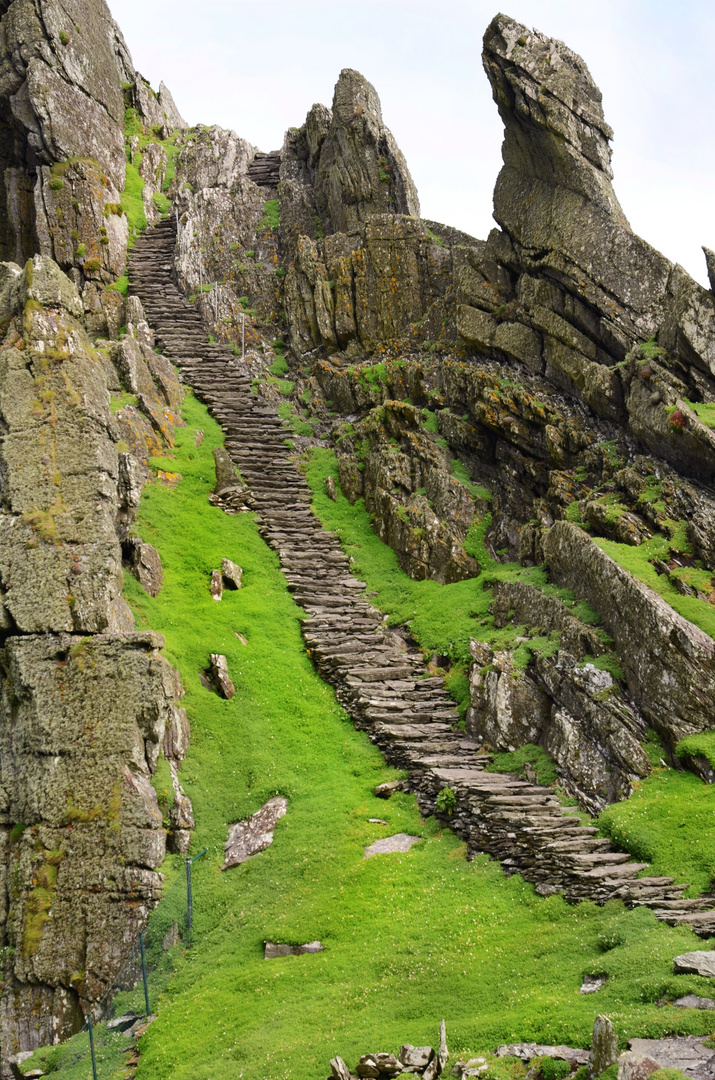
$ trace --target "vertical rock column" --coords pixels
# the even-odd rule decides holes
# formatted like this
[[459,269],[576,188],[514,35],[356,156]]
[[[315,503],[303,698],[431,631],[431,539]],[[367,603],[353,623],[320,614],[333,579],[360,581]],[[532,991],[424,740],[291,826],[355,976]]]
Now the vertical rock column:
[[74,286],[53,262],[38,255],[24,267],[0,263],[0,320],[4,339],[0,351],[0,865],[0,943],[3,947],[3,989],[0,1011],[4,1071],[9,1055],[69,1036],[104,993],[158,896],[167,835],[150,778],[166,733],[183,726],[178,675],[159,654],[164,641],[158,634],[136,634],[128,607],[121,597],[122,565],[116,526],[121,514],[116,433],[109,406],[108,361],[92,347],[80,322],[82,303]]

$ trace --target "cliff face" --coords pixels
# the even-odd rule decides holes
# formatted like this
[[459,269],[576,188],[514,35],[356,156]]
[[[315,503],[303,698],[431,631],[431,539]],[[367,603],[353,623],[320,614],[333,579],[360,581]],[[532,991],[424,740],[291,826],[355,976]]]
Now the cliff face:
[[4,5],[0,27],[0,257],[22,263],[37,252],[50,257],[68,271],[84,296],[88,283],[107,284],[125,272],[128,223],[119,203],[125,186],[126,162],[124,129],[126,105],[131,104],[148,126],[171,129],[185,126],[166,87],[155,96],[134,68],[122,35],[103,0],[92,4],[84,0],[12,0]]
[[[120,202],[125,183],[124,107],[131,102],[148,127],[183,124],[166,89],[154,98],[134,69],[120,33],[103,3],[14,2],[3,5],[0,34],[0,259],[0,363],[0,938],[3,949],[3,988],[0,1012],[3,1071],[10,1055],[65,1037],[81,1026],[85,1014],[103,994],[160,892],[167,833],[151,780],[161,748],[177,761],[186,750],[187,733],[178,675],[161,656],[161,636],[138,633],[122,593],[122,542],[127,547],[149,456],[170,441],[181,398],[179,380],[156,352],[140,306],[107,287],[125,270],[128,227]],[[136,405],[110,411],[110,394],[123,388],[135,395]],[[171,842],[185,846],[189,834],[177,829]]]

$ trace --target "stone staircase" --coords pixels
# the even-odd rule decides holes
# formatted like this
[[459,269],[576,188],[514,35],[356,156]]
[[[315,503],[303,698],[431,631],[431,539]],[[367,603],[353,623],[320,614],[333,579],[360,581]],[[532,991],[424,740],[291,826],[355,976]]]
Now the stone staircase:
[[500,860],[506,873],[519,873],[543,895],[562,893],[569,901],[622,899],[629,906],[645,905],[670,925],[686,924],[703,937],[715,933],[713,898],[683,899],[684,888],[669,877],[637,877],[646,868],[598,837],[596,828],[582,826],[572,810],[562,807],[552,790],[512,776],[484,771],[491,759],[455,727],[459,716],[440,679],[428,676],[422,654],[409,648],[365,597],[363,583],[355,579],[337,536],[324,530],[311,511],[311,491],[290,455],[286,442],[290,432],[273,409],[250,392],[251,380],[240,362],[226,346],[211,344],[199,313],[172,283],[172,260],[175,236],[170,218],[142,234],[129,258],[130,292],[139,297],[162,350],[222,426],[226,448],[248,485],[262,536],[278,554],[290,591],[310,617],[302,626],[308,651],[321,675],[335,687],[339,699],[354,720],[380,748],[390,764],[408,771],[408,783],[425,815],[433,813],[441,789],[450,787],[457,797],[453,813],[436,815],[467,843],[469,853],[485,852]]
[[275,151],[267,153],[256,152],[253,161],[249,163],[247,171],[248,177],[259,186],[269,187],[273,188],[277,186],[280,176],[281,151]]

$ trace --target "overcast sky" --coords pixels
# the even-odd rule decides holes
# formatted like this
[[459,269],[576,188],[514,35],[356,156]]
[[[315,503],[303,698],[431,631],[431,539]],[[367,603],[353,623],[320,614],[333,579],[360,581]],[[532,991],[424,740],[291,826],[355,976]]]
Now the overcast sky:
[[[498,7],[488,0],[231,0],[108,0],[138,68],[156,89],[163,78],[187,122],[229,126],[264,151],[279,148],[286,128],[300,125],[314,101],[331,105],[334,84],[342,67],[358,68],[375,86],[382,101],[384,118],[405,155],[420,196],[422,214],[484,238],[492,226],[492,190],[501,162],[502,127],[481,62],[481,38]],[[564,42],[583,56],[603,94],[606,119],[615,131],[613,161],[617,196],[635,231],[707,285],[701,244],[715,248],[715,207],[713,203],[715,66],[712,59],[715,10],[712,0],[603,0],[598,5],[569,0],[503,0],[505,13]]]

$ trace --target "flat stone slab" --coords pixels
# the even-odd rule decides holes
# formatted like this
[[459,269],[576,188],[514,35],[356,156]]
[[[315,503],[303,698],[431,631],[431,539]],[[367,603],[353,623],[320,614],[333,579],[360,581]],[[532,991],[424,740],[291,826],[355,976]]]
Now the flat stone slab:
[[677,1007],[682,1008],[691,1008],[703,1010],[715,1009],[715,1000],[705,997],[701,997],[693,994],[689,994],[675,1000],[672,1004]]
[[494,1054],[499,1057],[516,1057],[527,1062],[536,1057],[547,1057],[570,1062],[574,1061],[581,1065],[589,1064],[590,1057],[590,1051],[561,1045],[556,1046],[530,1043],[499,1045]]
[[599,991],[607,981],[607,976],[594,976],[586,975],[579,991],[580,994],[591,994]]
[[264,959],[270,959],[284,957],[290,955],[314,954],[324,951],[325,947],[317,940],[306,944],[297,946],[267,941],[265,944]]
[[715,977],[715,951],[703,951],[695,951],[680,955],[674,958],[674,974],[696,974],[707,977]]
[[227,840],[224,846],[225,860],[222,870],[241,864],[254,855],[266,849],[273,842],[273,832],[278,821],[287,812],[288,802],[287,798],[277,796],[272,798],[260,809],[245,821],[234,824],[230,827]]
[[682,1070],[688,1075],[701,1077],[715,1076],[715,1052],[703,1045],[703,1040],[708,1036],[686,1036],[659,1040],[639,1039],[629,1039],[629,1049],[638,1055],[648,1056],[658,1062],[660,1068],[673,1068]]
[[380,838],[364,849],[365,857],[368,858],[378,854],[401,853],[405,853],[409,851],[413,845],[421,841],[422,838],[403,833],[399,833],[390,837]]

